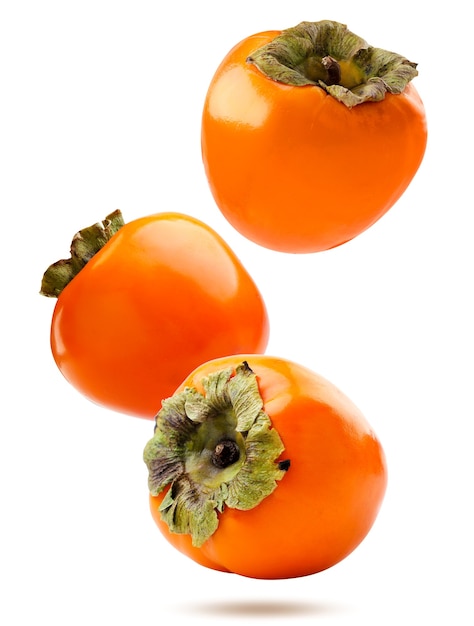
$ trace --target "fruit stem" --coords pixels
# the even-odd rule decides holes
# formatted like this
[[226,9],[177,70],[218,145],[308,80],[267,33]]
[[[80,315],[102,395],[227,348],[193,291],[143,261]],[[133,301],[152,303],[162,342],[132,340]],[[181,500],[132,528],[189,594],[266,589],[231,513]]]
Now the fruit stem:
[[212,463],[218,468],[221,469],[228,467],[240,459],[240,449],[235,441],[228,439],[218,443],[215,448],[211,458]]
[[335,85],[340,83],[341,79],[341,68],[337,60],[332,57],[328,55],[322,58],[321,62],[327,73],[327,80],[324,82],[328,85]]

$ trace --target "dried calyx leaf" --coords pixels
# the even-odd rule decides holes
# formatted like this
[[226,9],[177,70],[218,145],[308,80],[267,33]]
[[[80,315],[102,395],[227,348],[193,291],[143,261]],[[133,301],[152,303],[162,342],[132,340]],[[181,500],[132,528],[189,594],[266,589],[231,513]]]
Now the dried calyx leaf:
[[318,22],[303,22],[293,28],[287,29],[269,43],[256,50],[246,60],[258,67],[260,71],[273,80],[295,86],[318,86],[336,99],[350,108],[365,102],[383,100],[387,92],[394,94],[401,94],[408,83],[418,74],[415,63],[396,53],[373,47],[364,40],[347,29],[346,25],[334,21],[326,20]]
[[203,380],[204,395],[190,387],[163,402],[162,407],[156,418],[155,433],[144,449],[144,459],[149,471],[149,488],[152,495],[157,495],[169,487],[160,508],[162,518],[167,524],[171,532],[190,534],[194,546],[201,546],[217,529],[219,521],[218,514],[226,507],[247,510],[256,506],[277,487],[277,483],[285,474],[289,467],[289,461],[277,463],[284,447],[279,435],[264,411],[256,376],[245,361],[234,370],[228,369],[213,373]]
[[123,216],[119,209],[110,214],[101,222],[85,228],[76,233],[73,238],[70,249],[71,256],[67,259],[62,259],[50,265],[43,275],[40,294],[49,297],[59,297],[62,291],[87,263],[113,236],[124,224]]

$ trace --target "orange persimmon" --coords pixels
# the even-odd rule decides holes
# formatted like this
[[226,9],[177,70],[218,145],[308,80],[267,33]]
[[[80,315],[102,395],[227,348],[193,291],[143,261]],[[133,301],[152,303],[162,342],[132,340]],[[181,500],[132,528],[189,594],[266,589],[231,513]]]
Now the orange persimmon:
[[372,47],[337,21],[303,22],[287,30],[262,32],[248,37],[232,48],[219,65],[209,86],[203,108],[201,137],[203,162],[211,192],[221,212],[240,233],[262,246],[282,252],[305,253],[329,249],[349,241],[380,219],[404,193],[422,162],[427,142],[427,129],[424,105],[411,81],[417,74],[416,64],[397,54]]
[[168,541],[181,552],[198,563],[209,568],[255,578],[276,579],[305,576],[324,570],[338,563],[354,550],[366,536],[375,521],[386,490],[387,470],[384,451],[373,430],[358,408],[333,384],[307,368],[293,362],[268,355],[235,355],[210,361],[200,366],[187,377],[173,396],[165,400],[156,418],[155,434],[145,447],[144,459],[149,471],[150,506],[153,518]]
[[163,398],[172,394],[185,375],[204,361],[243,350],[253,352],[265,351],[269,334],[269,321],[264,301],[254,281],[227,243],[208,225],[190,216],[176,213],[156,213],[124,224],[120,211],[115,211],[103,222],[82,230],[74,237],[70,259],[59,261],[48,268],[42,280],[42,294],[57,298],[51,325],[51,347],[55,362],[64,376],[75,388],[92,401],[113,410],[143,418],[154,419]]

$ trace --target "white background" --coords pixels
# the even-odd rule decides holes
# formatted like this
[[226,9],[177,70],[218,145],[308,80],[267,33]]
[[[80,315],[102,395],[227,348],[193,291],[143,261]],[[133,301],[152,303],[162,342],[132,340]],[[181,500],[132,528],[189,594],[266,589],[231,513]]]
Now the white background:
[[[429,4],[403,0],[389,6],[374,0],[319,2],[309,1],[169,2],[83,0],[79,2],[6,0],[0,10],[0,162],[2,319],[1,323],[0,544],[0,622],[6,626],[47,623],[51,626],[160,624],[178,619],[210,623],[260,622],[368,625],[449,623],[458,626],[473,624],[473,494],[472,425],[473,351],[472,140],[472,57],[466,16],[459,0]],[[158,211],[180,211],[203,219],[229,242],[257,282],[268,306],[272,328],[268,352],[302,363],[334,382],[363,410],[385,447],[390,473],[389,486],[382,510],[369,536],[350,557],[326,572],[295,580],[261,581],[205,570],[172,549],[160,535],[149,515],[142,449],[152,433],[152,423],[97,408],[67,384],[55,366],[49,348],[49,328],[54,302],[38,295],[42,273],[50,263],[67,254],[71,237],[80,227],[96,222],[118,207],[127,221]],[[206,89],[218,63],[233,44],[253,33],[323,19],[336,19],[376,46],[394,50],[417,62],[420,74],[414,82],[426,105],[430,139],[423,165],[405,195],[379,223],[352,242],[326,253],[298,256],[273,253],[245,240],[228,225],[213,203],[203,171],[200,152],[200,116]]]

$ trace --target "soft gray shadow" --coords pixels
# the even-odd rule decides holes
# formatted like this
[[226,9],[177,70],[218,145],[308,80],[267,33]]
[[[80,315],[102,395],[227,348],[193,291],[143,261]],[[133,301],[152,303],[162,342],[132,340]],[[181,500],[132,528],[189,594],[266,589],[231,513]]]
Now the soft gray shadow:
[[319,616],[325,614],[345,612],[346,608],[342,606],[317,603],[290,601],[257,601],[226,601],[207,603],[193,603],[180,607],[180,611],[188,614],[213,616],[222,617],[282,617]]

